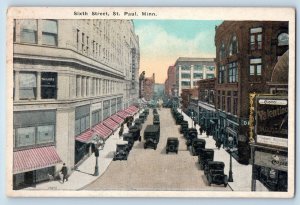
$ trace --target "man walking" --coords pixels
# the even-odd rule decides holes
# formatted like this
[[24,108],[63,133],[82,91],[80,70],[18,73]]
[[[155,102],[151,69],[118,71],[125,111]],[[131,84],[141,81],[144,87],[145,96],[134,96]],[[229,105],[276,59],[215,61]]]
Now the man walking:
[[65,163],[63,163],[63,167],[61,168],[61,172],[63,176],[63,178],[62,182],[64,183],[65,180],[68,181],[68,177],[67,176],[68,172],[68,168],[66,167]]

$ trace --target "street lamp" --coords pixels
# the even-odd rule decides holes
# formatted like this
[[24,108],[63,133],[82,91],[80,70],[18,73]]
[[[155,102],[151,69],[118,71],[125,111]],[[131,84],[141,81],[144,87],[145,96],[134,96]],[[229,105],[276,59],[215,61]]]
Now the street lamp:
[[105,143],[105,142],[102,138],[97,135],[95,135],[92,139],[92,143],[94,147],[94,152],[96,160],[94,175],[95,176],[99,176],[99,168],[98,164],[99,150],[103,150]]
[[231,137],[228,137],[228,141],[229,143],[227,145],[226,150],[229,151],[230,157],[230,164],[229,173],[228,182],[233,182],[233,178],[232,165],[232,152],[236,151],[238,149],[234,148],[233,147],[233,137],[229,136]]

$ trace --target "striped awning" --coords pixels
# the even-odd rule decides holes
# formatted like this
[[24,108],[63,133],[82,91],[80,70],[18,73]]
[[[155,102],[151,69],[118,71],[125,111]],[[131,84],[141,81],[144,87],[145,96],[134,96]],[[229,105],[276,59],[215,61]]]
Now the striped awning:
[[134,106],[129,106],[131,107],[126,108],[134,112],[135,113],[136,113],[140,110],[138,108]]
[[132,116],[131,115],[124,111],[120,111],[116,113],[117,115],[124,119],[128,117],[128,116]]
[[111,115],[111,119],[118,123],[119,124],[123,123],[124,119],[123,119],[116,114],[112,116]]
[[114,131],[115,130],[118,128],[119,124],[110,118],[107,118],[107,119],[103,121],[103,124],[106,126],[110,129]]
[[100,123],[98,124],[91,129],[95,132],[97,133],[95,134],[98,134],[101,138],[105,140],[112,134],[112,130],[111,130],[104,125],[103,123]]
[[127,107],[124,111],[131,115],[134,115],[136,112],[128,107],[128,109]]
[[50,167],[62,162],[62,161],[56,151],[55,147],[53,146],[49,146],[45,147],[41,147],[24,150],[17,151],[13,152],[13,174],[16,174],[35,170]]
[[80,134],[80,135],[76,137],[76,140],[84,143],[88,143],[91,139],[93,135],[94,132],[93,131],[89,129],[89,130],[86,131]]

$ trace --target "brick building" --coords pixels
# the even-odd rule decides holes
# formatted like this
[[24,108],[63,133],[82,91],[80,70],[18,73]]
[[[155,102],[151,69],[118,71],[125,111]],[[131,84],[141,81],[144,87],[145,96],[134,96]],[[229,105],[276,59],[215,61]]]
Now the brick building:
[[242,163],[247,164],[249,159],[248,130],[249,104],[249,93],[269,93],[270,89],[267,82],[270,82],[274,67],[278,60],[288,49],[288,22],[256,21],[225,21],[216,28],[215,42],[216,48],[216,53],[217,79],[215,87],[216,93],[216,101],[215,103],[219,118],[218,125],[218,137],[224,139],[225,144],[229,136],[233,137],[233,146],[237,147],[238,149],[234,156]]
[[143,84],[143,88],[144,92],[143,97],[144,95],[145,100],[149,101],[153,99],[154,93],[155,78],[155,74],[153,73],[152,77],[145,77]]
[[198,91],[196,87],[195,88],[189,89],[183,89],[181,95],[181,107],[182,111],[186,113],[190,116],[191,116],[191,111],[193,111],[193,117],[195,117],[195,119],[198,119],[198,111],[197,107],[198,101]]
[[176,83],[175,74],[175,70],[177,69],[173,66],[169,66],[167,74],[167,78],[165,82],[165,95],[169,97],[169,98],[172,97],[173,93],[173,90]]

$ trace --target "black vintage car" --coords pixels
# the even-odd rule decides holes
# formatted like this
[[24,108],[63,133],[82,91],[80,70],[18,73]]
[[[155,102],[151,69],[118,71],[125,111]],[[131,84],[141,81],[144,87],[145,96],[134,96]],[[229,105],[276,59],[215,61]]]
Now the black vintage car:
[[224,169],[225,165],[223,162],[215,161],[210,161],[209,163],[208,161],[207,169],[205,173],[208,183],[209,187],[211,184],[215,184],[219,185],[224,184],[224,187],[227,187],[228,183],[228,179],[227,175],[224,174]]
[[134,124],[135,125],[138,127],[139,127],[140,130],[142,127],[143,122],[142,121],[141,119],[135,119]]
[[198,155],[198,162],[200,166],[200,169],[203,170],[207,167],[208,163],[209,162],[214,160],[214,150],[212,149],[202,149],[200,153],[200,155]]
[[191,151],[193,156],[195,156],[199,155],[202,149],[205,149],[206,141],[204,139],[200,139],[196,138],[192,140],[191,147]]
[[195,129],[197,128],[189,128],[186,135],[185,136],[187,140],[186,143],[187,147],[191,146],[192,140],[196,138],[197,138],[198,134],[197,130]]
[[180,113],[175,116],[175,120],[177,125],[181,123],[182,122],[184,118],[183,119],[183,115],[181,115]]
[[129,152],[131,150],[133,146],[135,141],[134,138],[133,134],[131,133],[126,133],[124,134],[123,135],[123,140],[128,142]]
[[143,113],[145,113],[148,117],[149,113],[149,109],[148,108],[144,110]]
[[170,152],[175,152],[177,155],[178,151],[179,142],[178,138],[173,137],[169,137],[167,140],[166,150],[166,154],[168,154]]
[[141,113],[139,116],[139,118],[142,122],[143,123],[146,121],[147,117],[148,116],[144,113]]
[[184,120],[179,124],[181,125],[180,129],[180,133],[184,133],[183,134],[187,132],[188,130],[188,122]]
[[117,144],[116,151],[113,159],[114,161],[117,160],[127,160],[129,153],[129,149],[127,144]]
[[129,128],[129,133],[133,133],[132,134],[134,141],[138,140],[141,141],[140,130],[141,130],[139,126],[135,125],[134,125],[130,127]]
[[155,125],[147,125],[147,126],[144,131],[144,141],[145,139],[144,149],[148,148],[149,147],[154,149],[155,150],[156,150],[158,142],[159,142],[159,137],[160,139],[159,132],[159,126]]

